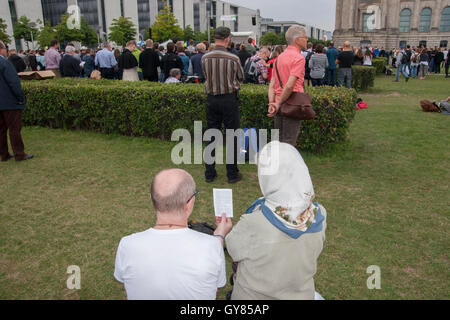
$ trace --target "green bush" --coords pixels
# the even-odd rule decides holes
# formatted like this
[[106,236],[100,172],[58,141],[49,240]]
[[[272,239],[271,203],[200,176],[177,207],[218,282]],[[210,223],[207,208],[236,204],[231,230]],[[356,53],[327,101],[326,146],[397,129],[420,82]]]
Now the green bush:
[[353,66],[352,69],[352,88],[353,88],[358,91],[362,91],[366,90],[370,87],[374,87],[374,82],[376,75],[376,71],[375,67],[369,66]]
[[387,63],[386,62],[386,58],[373,58],[372,62],[373,68],[374,66],[376,70],[376,74],[382,74],[384,73],[384,69]]
[[[27,104],[23,117],[24,125],[36,125],[57,128],[90,130],[106,133],[117,133],[130,136],[143,136],[170,139],[173,130],[184,127],[193,133],[194,121],[202,121],[206,130],[205,102],[206,98],[203,85],[195,84],[165,84],[142,82],[129,82],[106,80],[99,81],[83,79],[58,79],[42,81],[23,81],[22,85],[27,98]],[[322,152],[329,144],[345,140],[348,127],[355,114],[356,92],[344,88],[317,87],[306,89],[311,94],[317,117],[314,121],[304,121],[298,143],[301,149]],[[239,95],[241,114],[241,128],[253,127],[273,129],[273,119],[267,117],[268,98],[267,93],[268,87],[259,85],[244,85]]]

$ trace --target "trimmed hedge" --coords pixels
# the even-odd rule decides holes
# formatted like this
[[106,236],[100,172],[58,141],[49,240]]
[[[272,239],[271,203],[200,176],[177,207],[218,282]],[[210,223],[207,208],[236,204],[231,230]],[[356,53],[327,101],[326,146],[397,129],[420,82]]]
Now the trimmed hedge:
[[372,66],[352,66],[352,88],[353,88],[358,91],[362,91],[366,90],[370,87],[373,87],[376,75],[376,68]]
[[385,67],[387,63],[386,62],[386,58],[373,58],[372,62],[373,68],[374,66],[376,70],[376,74],[383,74],[384,72]]
[[[56,79],[43,81],[22,81],[22,85],[27,98],[26,108],[23,114],[24,125],[36,125],[57,128],[91,130],[106,133],[117,133],[129,136],[143,136],[170,139],[173,129],[185,128],[193,132],[194,121],[203,121],[203,128],[206,129],[205,101],[204,86],[199,84],[165,84],[142,82],[127,82],[110,80],[66,79]],[[306,89],[311,94],[317,117],[314,121],[304,121],[299,139],[299,148],[316,152],[323,152],[329,144],[346,140],[348,126],[355,116],[356,91],[343,88],[316,87]],[[260,85],[244,85],[240,93],[241,128],[252,127],[273,129],[273,119],[267,117],[268,98],[267,93],[268,87]]]

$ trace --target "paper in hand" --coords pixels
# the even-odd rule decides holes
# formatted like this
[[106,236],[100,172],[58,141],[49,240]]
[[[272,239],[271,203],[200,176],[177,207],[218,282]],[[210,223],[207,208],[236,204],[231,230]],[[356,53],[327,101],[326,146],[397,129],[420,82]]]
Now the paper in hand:
[[218,189],[214,188],[213,190],[214,208],[215,212],[215,216],[218,217],[222,216],[224,212],[228,218],[232,218],[233,216],[233,208],[232,189]]

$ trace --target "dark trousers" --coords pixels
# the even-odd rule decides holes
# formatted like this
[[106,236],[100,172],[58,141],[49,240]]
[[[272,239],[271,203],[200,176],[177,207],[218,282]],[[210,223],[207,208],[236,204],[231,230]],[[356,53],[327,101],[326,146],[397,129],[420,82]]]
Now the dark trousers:
[[104,79],[109,79],[113,80],[115,77],[115,75],[114,68],[100,68],[101,76]]
[[436,74],[440,74],[441,70],[441,63],[435,63],[434,68],[434,73]]
[[0,111],[0,152],[1,160],[7,160],[9,157],[8,143],[7,139],[7,135],[8,129],[12,147],[14,154],[15,160],[23,160],[26,155],[24,151],[24,145],[21,134],[22,122],[22,110],[8,110],[4,111]]
[[312,83],[312,85],[313,87],[318,86],[323,86],[324,84],[324,79],[311,79]]
[[274,124],[274,128],[280,130],[279,135],[279,141],[281,142],[290,144],[296,148],[297,148],[297,144],[298,138],[300,132],[301,120],[298,120],[282,116],[279,113],[275,115]]
[[337,73],[337,69],[327,69],[328,73],[328,83],[326,83],[330,86],[334,86],[336,85]]
[[[207,96],[206,108],[207,128],[222,130],[222,123],[225,127],[225,129],[233,129],[235,130],[240,128],[240,117],[239,102],[237,93],[233,94],[219,95],[216,96],[210,95]],[[232,154],[234,160],[232,164],[227,164],[226,166],[228,179],[233,179],[237,178],[239,172],[237,164],[237,138],[234,138],[233,145],[233,150],[227,150],[227,153]],[[215,166],[215,162],[212,164],[206,164],[205,178],[209,179],[215,177],[216,173]],[[207,144],[208,145],[214,142],[214,138]],[[215,150],[211,153],[214,158],[215,156]]]
[[449,63],[445,64],[445,73],[448,78],[449,74],[449,64],[447,64]]

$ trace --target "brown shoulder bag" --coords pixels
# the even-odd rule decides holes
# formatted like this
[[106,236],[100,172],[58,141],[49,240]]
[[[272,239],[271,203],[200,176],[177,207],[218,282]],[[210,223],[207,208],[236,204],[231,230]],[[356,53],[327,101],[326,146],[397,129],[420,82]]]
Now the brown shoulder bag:
[[[280,114],[283,116],[299,120],[310,120],[315,118],[316,114],[312,106],[312,100],[308,93],[292,92],[291,96],[280,106]],[[275,62],[275,68],[280,86],[283,90],[283,85],[278,71],[277,64],[277,59]]]

